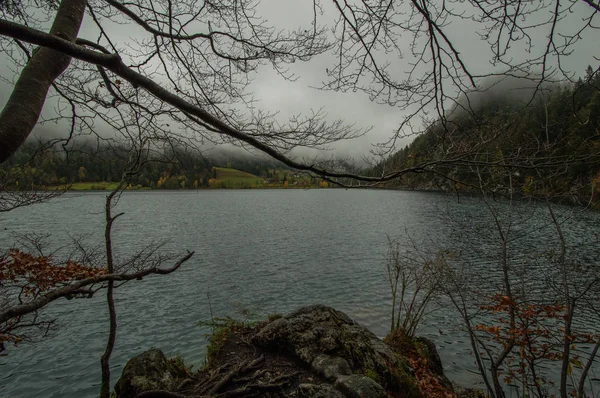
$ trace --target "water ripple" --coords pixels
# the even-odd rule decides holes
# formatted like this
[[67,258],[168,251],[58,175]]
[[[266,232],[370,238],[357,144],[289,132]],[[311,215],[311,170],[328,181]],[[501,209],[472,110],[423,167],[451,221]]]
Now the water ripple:
[[[116,210],[126,212],[114,226],[114,240],[117,254],[127,255],[147,245],[168,240],[162,250],[170,254],[193,250],[197,253],[180,271],[165,277],[149,277],[117,289],[116,300],[119,326],[111,371],[115,383],[127,359],[151,347],[160,347],[169,355],[182,355],[190,365],[201,366],[205,353],[207,327],[198,327],[198,321],[210,319],[209,296],[214,316],[234,316],[244,307],[262,316],[275,312],[284,313],[306,304],[325,303],[343,311],[381,337],[389,328],[390,297],[384,271],[386,235],[398,236],[409,230],[417,244],[429,247],[435,244],[456,249],[467,247],[463,259],[484,275],[494,272],[494,240],[484,233],[471,234],[467,242],[462,229],[458,232],[457,222],[474,228],[485,212],[478,200],[461,199],[461,205],[439,194],[389,191],[298,190],[248,191],[150,192],[126,192]],[[54,336],[34,345],[25,345],[9,351],[9,356],[0,358],[0,396],[30,398],[41,396],[69,398],[98,396],[100,374],[99,359],[104,347],[108,325],[107,309],[101,294],[93,299],[55,302],[46,313],[59,319],[59,328]],[[14,234],[35,231],[52,233],[51,244],[57,247],[69,242],[69,235],[91,234],[87,239],[93,243],[102,242],[103,218],[101,211],[104,198],[102,194],[67,195],[47,204],[15,211],[3,216],[0,240],[10,243]],[[477,382],[468,342],[458,325],[458,316],[451,311],[440,311],[429,318],[421,333],[437,342],[448,376],[468,384]],[[599,218],[595,215],[577,218],[574,238],[582,240],[597,227]],[[532,246],[540,245],[541,233],[528,241]],[[447,214],[458,221],[449,222]],[[589,258],[597,258],[596,254],[588,253]]]

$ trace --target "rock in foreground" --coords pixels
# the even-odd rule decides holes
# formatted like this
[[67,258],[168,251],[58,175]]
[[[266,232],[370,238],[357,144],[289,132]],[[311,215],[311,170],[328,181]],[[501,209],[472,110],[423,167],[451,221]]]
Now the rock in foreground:
[[168,360],[162,351],[156,348],[153,348],[133,358],[126,364],[121,377],[115,386],[115,392],[118,397],[135,397],[146,391],[157,390],[174,390],[178,388],[182,378],[186,372],[181,366],[177,366],[173,360]]
[[[255,396],[278,397],[327,397],[370,398],[401,397],[409,398],[454,396],[451,385],[442,373],[441,364],[433,343],[423,339],[411,340],[397,333],[383,341],[341,312],[326,306],[317,305],[302,308],[283,317],[252,326],[231,322],[216,330],[212,337],[207,360],[207,367],[196,373],[182,377],[182,371],[165,365],[166,360],[152,350],[129,361],[116,387],[117,398],[149,397],[162,398],[179,397],[238,397]],[[156,358],[156,365],[148,364],[150,358]]]

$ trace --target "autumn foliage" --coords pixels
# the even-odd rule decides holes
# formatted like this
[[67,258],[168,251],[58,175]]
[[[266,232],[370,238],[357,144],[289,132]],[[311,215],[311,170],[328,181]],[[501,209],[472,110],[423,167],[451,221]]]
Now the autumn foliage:
[[424,397],[433,398],[455,398],[456,394],[451,390],[443,385],[440,381],[430,370],[427,358],[416,355],[411,355],[408,359],[409,362],[414,371],[415,376],[419,390]]
[[21,285],[21,294],[26,297],[34,297],[58,286],[76,280],[99,276],[106,273],[105,269],[89,267],[70,260],[66,261],[65,265],[55,265],[50,257],[46,256],[37,256],[15,249],[11,249],[7,257],[0,260],[0,286],[4,287],[7,284]]
[[[0,310],[11,305],[21,305],[55,289],[65,286],[74,281],[100,276],[106,273],[105,269],[89,267],[71,260],[59,265],[54,263],[50,256],[38,256],[15,249],[10,249],[6,255],[0,259],[0,287],[3,293],[0,305]],[[5,349],[5,343],[18,344],[27,337],[23,334],[27,326],[31,326],[28,320],[25,325],[22,319],[18,318],[0,325],[0,353]]]
[[407,358],[412,368],[418,389],[423,397],[432,398],[455,398],[456,394],[453,392],[452,387],[445,384],[437,375],[432,372],[429,360],[428,348],[416,339],[406,334],[402,328],[394,328],[384,340],[392,349],[396,353]]
[[[519,385],[525,389],[535,389],[541,392],[545,386],[553,385],[553,381],[545,377],[541,370],[546,367],[540,365],[545,362],[563,361],[564,351],[563,352],[564,327],[559,327],[568,316],[565,305],[554,303],[550,304],[521,302],[502,294],[497,294],[490,297],[488,304],[479,307],[493,319],[488,323],[475,325],[475,329],[493,343],[499,344],[504,349],[510,346],[514,347],[507,358],[507,366],[503,373],[503,381],[508,385]],[[588,333],[573,333],[568,337],[573,349],[576,343],[595,343],[595,335]],[[569,360],[568,376],[570,376],[573,367],[583,368],[582,360],[574,354]],[[511,313],[514,314],[514,322],[511,321]]]

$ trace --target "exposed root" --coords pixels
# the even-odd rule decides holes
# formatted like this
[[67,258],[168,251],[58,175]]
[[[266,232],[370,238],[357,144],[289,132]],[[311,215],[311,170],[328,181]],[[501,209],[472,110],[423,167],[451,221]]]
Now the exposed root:
[[303,372],[294,372],[292,373],[278,376],[269,380],[265,383],[261,382],[253,384],[247,384],[244,386],[218,395],[217,398],[227,398],[241,396],[251,396],[265,391],[278,390],[293,381],[292,379]]
[[153,390],[149,391],[146,391],[139,394],[134,398],[205,398],[200,396],[190,396],[163,390]]
[[213,395],[220,391],[223,387],[227,385],[235,376],[245,373],[249,371],[254,370],[264,361],[264,355],[262,355],[252,361],[248,362],[243,362],[237,366],[223,377],[209,390],[208,395]]
[[243,387],[230,391],[217,395],[218,398],[228,398],[242,396],[249,396],[256,395],[262,391],[277,390],[282,388],[286,384],[282,383],[276,384],[255,384],[247,385]]

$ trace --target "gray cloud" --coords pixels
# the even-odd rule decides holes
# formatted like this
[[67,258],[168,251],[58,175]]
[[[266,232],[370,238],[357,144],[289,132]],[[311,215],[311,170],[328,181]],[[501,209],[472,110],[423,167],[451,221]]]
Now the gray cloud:
[[[373,144],[384,141],[392,134],[407,114],[393,106],[377,104],[369,100],[368,96],[359,92],[344,93],[316,90],[327,79],[326,68],[331,68],[335,61],[333,54],[325,54],[314,58],[309,62],[297,62],[289,66],[289,70],[298,78],[295,82],[286,81],[269,66],[262,66],[254,77],[249,89],[258,101],[257,105],[261,108],[273,112],[279,112],[277,118],[281,121],[300,113],[305,114],[323,108],[331,120],[341,119],[360,128],[373,127],[367,135],[351,141],[339,142],[331,147],[337,152],[357,158],[368,152]],[[447,32],[465,62],[473,73],[482,74],[494,71],[494,67],[489,63],[490,51],[487,45],[474,33],[475,27],[466,23],[449,25]],[[308,27],[313,13],[310,3],[291,0],[261,0],[257,11],[278,29],[294,29],[301,26]],[[593,56],[597,53],[597,38],[592,31],[586,33],[573,54],[563,60],[565,68],[581,74],[588,64],[599,65]],[[142,32],[128,25],[113,24],[107,29],[113,37],[118,39],[122,45],[141,37]],[[319,17],[323,23],[331,26],[336,14],[331,2],[323,2],[323,15]],[[80,37],[94,39],[98,32],[87,18],[81,31]],[[548,32],[549,27],[544,27],[535,32],[533,40],[539,42],[535,51],[544,49],[540,44]],[[3,106],[6,98],[11,89],[11,85],[0,81],[0,106]],[[44,134],[49,131],[58,134],[65,128],[60,125],[46,125],[35,130]],[[589,8],[582,3],[574,6],[575,19],[587,13]],[[45,116],[52,116],[56,103],[49,99],[44,110]],[[8,70],[8,60],[0,60],[0,74],[6,77]],[[398,66],[398,73],[403,73],[409,66],[407,61],[394,61]],[[404,138],[396,144],[402,146],[407,145],[412,138]],[[300,151],[299,155],[312,154]],[[514,51],[524,51],[517,47]],[[402,39],[409,41],[411,36]],[[564,29],[571,29],[567,25]]]

